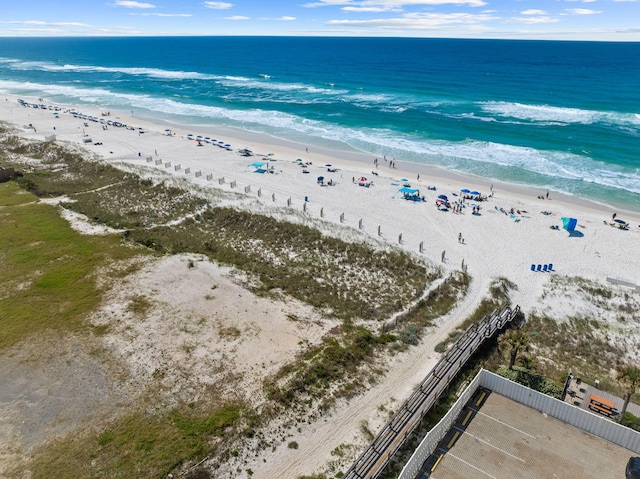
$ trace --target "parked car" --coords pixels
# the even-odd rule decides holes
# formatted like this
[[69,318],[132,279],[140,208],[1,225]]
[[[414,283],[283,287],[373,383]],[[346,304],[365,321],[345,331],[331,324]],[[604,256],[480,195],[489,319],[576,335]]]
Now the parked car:
[[640,479],[640,457],[631,457],[628,462],[626,467],[625,474],[625,479]]

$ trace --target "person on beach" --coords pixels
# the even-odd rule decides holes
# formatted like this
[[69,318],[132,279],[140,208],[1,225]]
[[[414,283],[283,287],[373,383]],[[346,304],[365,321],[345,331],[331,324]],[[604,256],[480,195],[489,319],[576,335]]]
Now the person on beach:
[[458,242],[461,243],[462,241],[462,235],[463,234],[459,233],[458,238]]

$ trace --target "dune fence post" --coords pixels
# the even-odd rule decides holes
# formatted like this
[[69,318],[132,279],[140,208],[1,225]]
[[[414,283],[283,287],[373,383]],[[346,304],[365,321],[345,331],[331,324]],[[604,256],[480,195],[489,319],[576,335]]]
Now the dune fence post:
[[341,213],[340,218],[340,222],[343,223],[344,221],[344,213]]
[[423,253],[424,249],[424,243],[422,240],[419,245],[419,253]]
[[377,231],[378,236],[382,236],[381,230],[381,226],[379,224]]
[[291,204],[291,198],[290,196],[287,200],[287,206],[289,206],[290,208]]
[[260,197],[262,196],[262,191],[260,187],[257,191],[257,196]]
[[402,244],[402,236],[403,236],[401,232],[398,237],[398,243],[401,244]]
[[359,221],[359,229],[362,229],[363,225],[363,222],[362,217]]
[[272,193],[272,201],[275,202],[276,200],[276,198],[275,193]]
[[321,218],[324,217],[324,210],[323,206],[320,210],[320,216]]

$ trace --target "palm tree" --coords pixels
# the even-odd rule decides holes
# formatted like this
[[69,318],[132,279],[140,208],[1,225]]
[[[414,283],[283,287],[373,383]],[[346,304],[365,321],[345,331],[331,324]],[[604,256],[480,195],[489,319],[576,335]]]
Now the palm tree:
[[499,342],[500,346],[508,346],[510,350],[510,356],[509,369],[513,369],[518,354],[520,350],[527,350],[529,343],[529,338],[527,334],[520,330],[510,330],[499,337]]
[[631,398],[640,386],[640,368],[636,366],[631,366],[627,365],[619,369],[617,378],[623,386],[625,390],[624,402],[620,416],[620,421],[622,425],[624,422],[624,416]]

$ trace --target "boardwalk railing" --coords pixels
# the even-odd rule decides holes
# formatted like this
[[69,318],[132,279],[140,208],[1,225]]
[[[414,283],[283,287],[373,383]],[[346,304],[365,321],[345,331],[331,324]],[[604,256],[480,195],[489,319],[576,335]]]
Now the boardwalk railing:
[[514,308],[506,307],[496,311],[470,326],[463,334],[447,351],[441,359],[377,435],[371,443],[350,468],[344,477],[348,479],[375,479],[380,475],[392,457],[401,447],[423,418],[467,361],[478,349],[486,339],[491,337],[514,319],[519,311],[519,306]]

